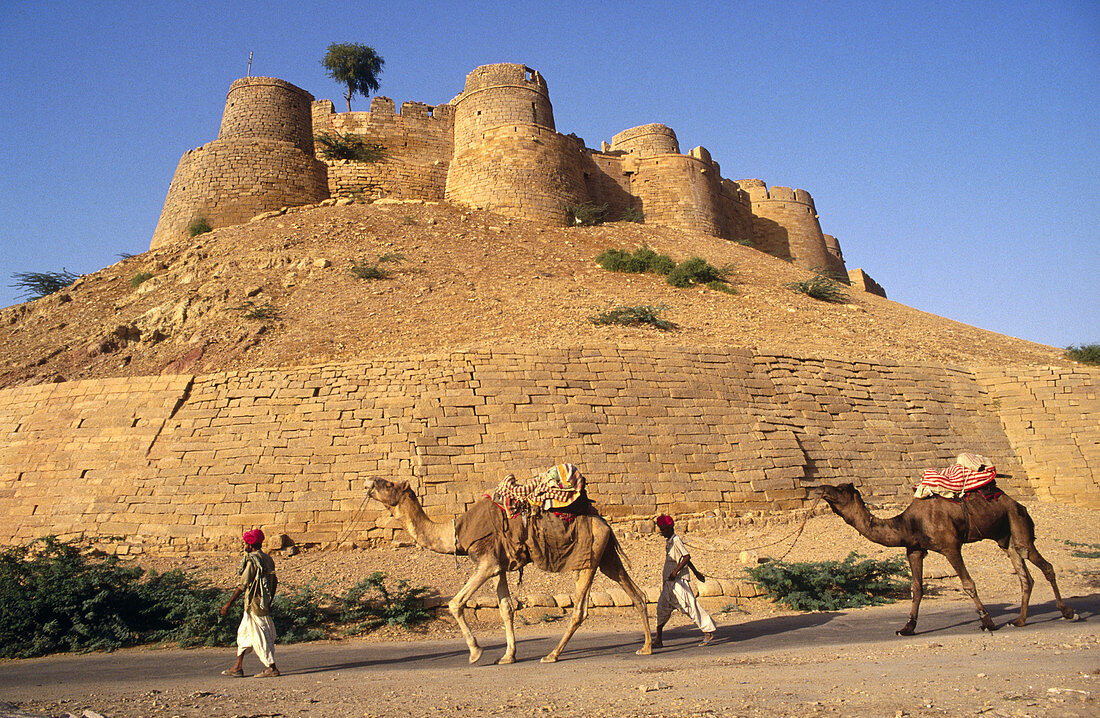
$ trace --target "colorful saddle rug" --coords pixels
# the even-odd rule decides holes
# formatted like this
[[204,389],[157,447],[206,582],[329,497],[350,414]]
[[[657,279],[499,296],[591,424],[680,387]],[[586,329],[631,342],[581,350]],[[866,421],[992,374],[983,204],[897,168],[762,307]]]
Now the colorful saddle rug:
[[535,508],[545,511],[562,511],[584,496],[585,479],[578,468],[566,462],[555,466],[521,485],[512,474],[507,475],[495,489],[486,495],[503,510],[509,519],[519,515],[530,515]]
[[995,466],[986,458],[976,454],[960,454],[955,464],[941,471],[925,470],[915,491],[915,498],[927,498],[934,495],[952,499],[958,499],[968,492],[973,491],[993,482],[997,474]]

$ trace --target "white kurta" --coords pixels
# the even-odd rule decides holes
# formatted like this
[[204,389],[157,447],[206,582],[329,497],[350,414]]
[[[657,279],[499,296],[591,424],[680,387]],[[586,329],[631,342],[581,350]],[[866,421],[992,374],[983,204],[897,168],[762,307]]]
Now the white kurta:
[[657,604],[656,613],[657,623],[662,624],[668,621],[674,610],[680,610],[689,618],[706,634],[715,631],[716,627],[712,619],[699,603],[697,598],[691,589],[686,566],[671,582],[663,580],[673,569],[682,557],[688,554],[681,538],[674,533],[666,542],[666,558],[662,573],[662,588]]
[[238,655],[242,655],[250,649],[254,651],[261,662],[266,666],[270,666],[274,664],[275,627],[270,616],[257,616],[245,609],[237,634]]

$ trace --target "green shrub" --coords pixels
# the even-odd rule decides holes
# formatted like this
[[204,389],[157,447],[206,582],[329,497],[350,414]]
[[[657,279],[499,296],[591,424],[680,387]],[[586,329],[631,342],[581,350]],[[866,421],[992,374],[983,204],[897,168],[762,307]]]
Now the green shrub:
[[213,229],[205,217],[199,216],[193,219],[188,226],[188,232],[190,237],[195,237],[209,232]]
[[341,135],[338,131],[331,134],[325,133],[317,133],[314,138],[319,152],[324,159],[335,160],[349,160],[368,163],[381,161],[388,155],[383,144],[367,142],[363,137],[349,134]]
[[787,288],[804,294],[812,298],[827,302],[840,303],[844,302],[847,296],[838,282],[825,273],[819,271],[811,278],[807,280],[788,284]]
[[565,210],[570,219],[570,224],[576,226],[592,226],[604,223],[607,219],[608,204],[597,205],[590,202],[586,202],[578,204],[566,204]]
[[633,207],[629,207],[623,211],[620,216],[620,221],[636,223],[644,223],[644,212],[639,208]]
[[322,592],[310,583],[295,589],[289,593],[277,593],[272,602],[271,616],[276,629],[277,642],[283,644],[324,639],[328,634],[326,628],[332,621],[330,613],[321,607],[334,601],[332,596]]
[[666,305],[658,306],[640,305],[642,306],[622,306],[616,307],[589,318],[592,323],[598,325],[613,325],[633,326],[648,325],[664,331],[672,330],[676,328],[675,324],[660,317],[659,314],[667,309]]
[[136,288],[146,281],[152,278],[153,274],[149,272],[139,272],[132,277],[130,283],[132,288]]
[[738,290],[726,282],[721,280],[707,282],[706,285],[709,289],[733,295],[738,294]]
[[353,263],[351,271],[357,278],[370,280],[383,279],[390,277],[390,273],[380,265],[388,263],[399,263],[405,259],[404,255],[397,253],[388,253],[379,256],[373,264],[368,264],[363,259]]
[[844,561],[805,562],[793,563],[773,562],[747,569],[752,582],[762,587],[772,599],[793,609],[805,611],[832,610],[890,603],[908,587],[908,583],[897,579],[908,575],[905,561],[900,557],[883,561],[868,559],[857,562],[860,555],[853,551]]
[[635,250],[632,254],[618,249],[610,249],[606,250],[596,257],[595,260],[604,270],[629,273],[641,273],[650,272],[662,275],[668,275],[677,264],[668,256],[660,254],[644,245]]
[[60,272],[23,272],[13,273],[12,277],[15,281],[11,287],[24,290],[23,298],[30,300],[37,299],[54,293],[70,285],[77,280],[80,276],[64,269]]
[[347,631],[354,634],[372,630],[384,625],[408,627],[429,619],[433,616],[424,606],[424,599],[430,590],[426,587],[412,587],[407,580],[399,580],[392,590],[386,585],[386,575],[382,572],[375,572],[351,587],[339,599],[340,610],[339,619],[341,623],[353,624]]
[[1093,544],[1070,541],[1071,540],[1064,540],[1063,543],[1075,549],[1071,553],[1072,557],[1085,558],[1093,559],[1100,558],[1100,544]]
[[1100,345],[1096,344],[1088,344],[1090,345],[1072,346],[1066,348],[1066,357],[1072,360],[1085,364],[1096,365],[1100,365]]
[[725,282],[726,274],[733,269],[729,267],[721,269],[714,267],[701,257],[693,257],[675,266],[668,275],[667,280],[670,285],[680,288],[685,288],[697,284],[707,285],[713,282]]

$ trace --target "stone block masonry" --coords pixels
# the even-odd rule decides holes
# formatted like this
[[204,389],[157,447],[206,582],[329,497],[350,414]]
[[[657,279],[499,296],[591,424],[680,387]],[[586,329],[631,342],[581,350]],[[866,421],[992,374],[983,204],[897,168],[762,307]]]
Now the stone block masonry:
[[230,548],[245,527],[261,526],[269,534],[287,533],[295,542],[327,545],[393,539],[400,531],[380,506],[366,504],[362,485],[372,475],[412,481],[430,515],[441,520],[459,513],[509,471],[523,478],[562,460],[581,466],[600,511],[613,519],[674,513],[794,509],[809,504],[808,490],[819,483],[852,481],[874,497],[906,498],[922,469],[943,466],[964,449],[996,457],[1004,488],[1023,500],[1037,495],[1096,506],[1096,372],[1035,371],[1034,375],[982,372],[931,364],[877,364],[734,350],[589,347],[575,350],[485,350],[350,364],[188,376],[72,382],[0,391],[0,543],[17,543],[48,534],[93,539],[121,536],[120,552]]

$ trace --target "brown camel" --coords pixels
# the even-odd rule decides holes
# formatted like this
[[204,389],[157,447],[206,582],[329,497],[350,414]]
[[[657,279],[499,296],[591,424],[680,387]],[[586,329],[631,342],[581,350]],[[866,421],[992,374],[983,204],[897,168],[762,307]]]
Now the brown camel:
[[609,525],[603,518],[593,513],[577,515],[567,524],[552,514],[534,515],[525,522],[519,518],[509,519],[489,498],[484,497],[453,522],[434,522],[426,514],[407,482],[393,482],[377,478],[367,482],[367,494],[386,506],[419,545],[441,554],[470,555],[476,562],[476,568],[465,585],[447,604],[463,635],[470,650],[469,663],[476,663],[483,653],[463,616],[466,603],[487,580],[494,579],[507,645],[506,651],[498,664],[514,663],[516,649],[512,606],[507,580],[507,571],[519,569],[529,562],[551,572],[574,570],[576,577],[571,620],[559,643],[541,662],[555,662],[568,641],[586,617],[589,592],[597,568],[622,586],[633,602],[644,631],[644,645],[636,654],[652,654],[652,640],[644,595],[628,574],[623,562],[620,546]]
[[1020,627],[1025,625],[1033,581],[1024,561],[1025,557],[1038,567],[1051,585],[1057,606],[1065,619],[1076,620],[1076,614],[1061,598],[1053,568],[1035,548],[1034,522],[1024,507],[1002,492],[996,498],[988,499],[976,491],[959,503],[938,496],[916,499],[899,515],[886,519],[877,518],[870,513],[860,493],[850,482],[839,486],[823,485],[817,491],[834,512],[866,538],[880,545],[905,547],[912,577],[912,601],[909,620],[897,635],[913,635],[923,592],[923,560],[929,550],[941,553],[956,571],[964,591],[974,600],[983,630],[996,630],[996,626],[978,596],[975,585],[964,564],[961,553],[961,545],[987,539],[994,540],[1007,554],[1020,581],[1022,591],[1020,616],[1011,624]]

